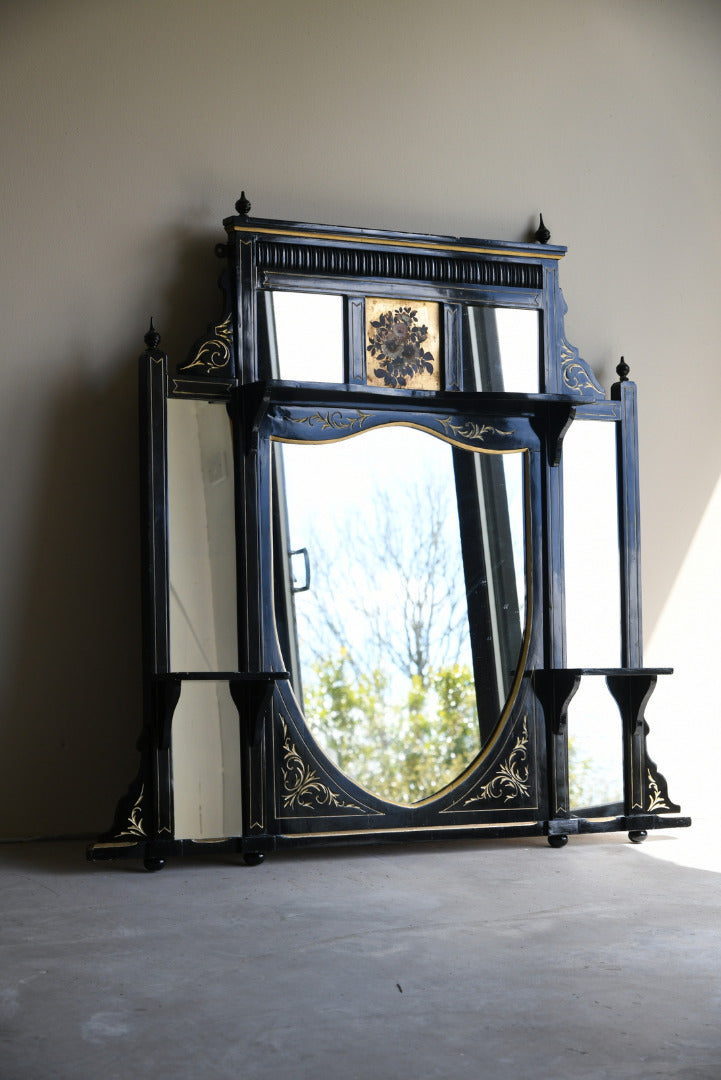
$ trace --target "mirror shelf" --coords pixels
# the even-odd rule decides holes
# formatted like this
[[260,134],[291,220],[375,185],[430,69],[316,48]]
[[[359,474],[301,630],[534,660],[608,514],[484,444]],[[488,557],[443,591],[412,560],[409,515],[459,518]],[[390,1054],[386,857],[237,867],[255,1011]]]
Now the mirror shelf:
[[[89,849],[89,858],[140,857],[149,870],[186,851],[236,851],[251,864],[284,847],[469,836],[545,836],[555,848],[573,833],[622,830],[638,841],[648,830],[687,825],[647,750],[645,708],[661,670],[642,666],[636,389],[623,363],[609,397],[563,331],[566,307],[557,276],[566,249],[541,242],[513,243],[255,220],[243,198],[216,252],[223,261],[223,313],[172,372],[152,323],[140,361],[143,532],[144,712],[140,770],[118,806],[112,828]],[[604,581],[598,603],[611,618],[595,616],[588,580]],[[598,533],[612,557],[593,551],[588,532]],[[591,746],[595,766],[589,770],[579,748]],[[589,623],[605,636],[586,639]]]

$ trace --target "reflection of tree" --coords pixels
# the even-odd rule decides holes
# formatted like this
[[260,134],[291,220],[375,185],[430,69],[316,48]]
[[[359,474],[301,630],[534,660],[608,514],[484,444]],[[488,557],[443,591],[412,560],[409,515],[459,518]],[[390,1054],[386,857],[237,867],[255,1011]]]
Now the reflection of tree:
[[568,743],[569,796],[571,808],[576,810],[589,807],[611,805],[622,801],[621,778],[614,770],[608,768],[608,761],[596,760],[587,753],[582,753],[575,738],[570,735]]
[[[592,805],[595,800],[592,795],[593,775],[593,762],[587,757],[582,757],[579,753],[574,737],[569,737],[568,742],[569,797],[570,805],[573,809]],[[597,800],[600,802],[608,800]]]
[[470,659],[467,642],[467,612],[458,534],[458,518],[447,489],[439,482],[430,480],[401,492],[379,491],[364,512],[336,522],[334,535],[314,536],[311,543],[313,589],[297,600],[301,646],[311,652],[316,660],[333,653],[339,645],[352,644],[348,661],[356,675],[373,668],[391,668],[407,680],[417,676],[427,688],[431,667]]
[[417,675],[406,685],[404,697],[390,698],[387,678],[378,669],[355,676],[348,651],[342,648],[336,657],[314,664],[314,677],[306,693],[306,713],[316,736],[337,764],[365,787],[392,800],[406,802],[419,800],[453,780],[479,751],[473,678],[468,666],[453,665],[429,672],[427,687]]
[[311,543],[312,589],[296,597],[306,716],[315,735],[341,768],[374,792],[398,801],[416,801],[450,782],[480,750],[474,683],[471,668],[464,580],[458,536],[458,515],[447,486],[430,480],[400,492],[381,491],[361,513],[335,522],[334,535],[314,536]]

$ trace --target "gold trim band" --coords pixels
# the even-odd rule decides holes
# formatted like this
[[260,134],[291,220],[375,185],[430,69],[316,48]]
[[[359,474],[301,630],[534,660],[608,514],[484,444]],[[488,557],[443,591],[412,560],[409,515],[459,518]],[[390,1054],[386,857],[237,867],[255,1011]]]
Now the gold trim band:
[[540,251],[538,256],[527,250],[503,249],[437,243],[409,240],[361,236],[339,233],[316,233],[276,228],[233,225],[232,231],[308,239],[338,241],[348,243],[417,248],[427,250],[449,251],[470,254],[483,254],[515,257],[560,260],[564,253]]
[[349,835],[400,834],[424,832],[459,831],[480,831],[492,829],[508,829],[516,827],[539,827],[544,823],[536,818],[531,820],[472,824],[421,826],[382,828],[383,827],[352,830],[341,830],[329,832],[310,832],[284,833],[280,834],[283,839],[293,839],[297,837],[329,837],[341,835]]

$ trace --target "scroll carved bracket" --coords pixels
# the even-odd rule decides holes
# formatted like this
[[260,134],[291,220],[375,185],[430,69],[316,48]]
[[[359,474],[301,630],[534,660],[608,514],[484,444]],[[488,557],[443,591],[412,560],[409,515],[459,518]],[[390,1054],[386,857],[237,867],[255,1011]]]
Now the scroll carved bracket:
[[647,804],[646,808],[649,812],[664,813],[680,813],[680,806],[672,802],[668,792],[667,780],[658,770],[655,763],[646,755],[647,771]]
[[645,708],[657,682],[656,673],[639,671],[631,675],[607,676],[606,680],[610,691],[618,705],[625,731],[627,791],[630,809],[658,813],[679,811],[680,807],[672,802],[668,794],[667,782],[647,753],[646,742],[649,728],[644,716]]
[[584,400],[603,400],[605,396],[603,389],[598,382],[587,363],[580,356],[577,348],[571,345],[564,336],[560,344],[560,357],[563,392],[577,394]]
[[642,675],[637,674],[631,677],[627,677],[623,675],[614,676],[608,675],[606,680],[609,690],[616,701],[628,734],[632,738],[640,738],[644,739],[649,730],[644,717],[645,707],[656,685],[657,679],[655,674]]
[[171,743],[171,735],[173,715],[180,697],[182,685],[180,678],[168,678],[157,683],[155,689],[157,705],[157,744],[159,749],[165,751],[169,750]]
[[144,819],[145,791],[145,783],[142,770],[129,786],[125,796],[120,800],[116,809],[115,817],[112,828],[100,837],[101,841],[107,843],[124,843],[135,840],[140,841],[147,839],[146,825]]
[[125,829],[117,835],[120,837],[130,837],[145,838],[146,834],[143,822],[143,812],[144,784],[130,811]]
[[583,401],[605,400],[605,393],[603,388],[596,378],[587,362],[582,359],[577,348],[569,343],[563,329],[563,319],[568,309],[562,293],[559,287],[561,333],[559,343],[559,354],[561,381],[561,392],[576,395]]
[[257,453],[259,438],[260,427],[268,411],[270,400],[270,391],[265,383],[259,382],[240,387],[236,390],[240,414],[240,430],[244,435],[244,451],[247,457]]
[[549,766],[549,799],[555,816],[568,817],[570,805],[567,734],[569,705],[580,685],[581,672],[569,669],[541,669],[534,673],[534,689],[543,709],[549,738],[548,758]]
[[272,698],[277,681],[287,679],[288,673],[266,674],[261,673],[255,678],[239,679],[230,677],[229,682],[229,690],[233,701],[238,711],[241,722],[245,727],[247,745],[254,747],[259,741],[264,716]]
[[233,322],[232,312],[228,312],[220,321],[209,328],[207,334],[193,347],[189,360],[178,366],[178,373],[186,374],[190,372],[197,375],[209,376],[220,374],[224,377],[234,374]]
[[534,687],[542,705],[546,719],[554,735],[564,737],[567,731],[568,711],[570,704],[580,685],[581,677],[579,671],[568,669],[542,669],[534,673]]
[[534,415],[531,419],[532,426],[541,439],[545,440],[546,450],[549,463],[554,467],[560,464],[563,440],[575,416],[576,409],[574,405],[556,404],[553,407],[549,406],[545,411],[545,415]]

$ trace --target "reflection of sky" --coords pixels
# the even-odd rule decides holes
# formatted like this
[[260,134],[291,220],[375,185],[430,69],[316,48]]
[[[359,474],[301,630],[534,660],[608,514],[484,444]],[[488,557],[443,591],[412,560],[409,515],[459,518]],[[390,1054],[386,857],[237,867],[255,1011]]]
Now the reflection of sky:
[[[398,576],[388,564],[384,550],[389,539],[384,533],[383,500],[388,500],[393,511],[394,546],[401,556],[412,587],[424,588],[424,581],[413,582],[413,549],[424,530],[423,507],[429,498],[441,501],[444,516],[443,541],[444,566],[439,568],[447,590],[463,597],[465,593],[450,446],[433,437],[402,426],[373,429],[361,435],[330,444],[283,446],[291,549],[309,547],[311,566],[311,592],[295,595],[300,628],[318,635],[321,627],[312,624],[314,604],[331,604],[344,622],[348,646],[363,651],[369,623],[359,606],[371,611],[387,609],[386,629],[403,634]],[[319,591],[325,574],[334,593],[324,598]],[[467,635],[463,635],[465,655],[457,659],[471,663]],[[437,641],[439,664],[448,642]],[[442,626],[449,612],[438,612],[438,623]],[[318,566],[319,557],[333,565]]]
[[502,359],[504,392],[537,393],[539,389],[539,368],[538,357],[539,335],[538,311],[533,309],[497,308],[495,314],[500,354]]
[[[338,519],[350,514],[358,515],[376,492],[388,487],[390,477],[402,470],[404,464],[399,451],[399,442],[405,436],[418,434],[407,428],[379,428],[332,443],[284,445],[283,449],[290,523],[293,531],[291,538],[293,546],[302,546],[294,532],[307,534],[309,527],[323,532]],[[432,459],[424,463],[426,469],[433,466]],[[441,445],[437,440],[429,439],[430,443]]]
[[291,381],[334,382],[343,382],[343,306],[341,297],[325,294],[274,292],[273,297],[280,378]]
[[623,756],[622,723],[617,705],[609,691],[604,678],[587,676],[582,679],[579,689],[572,699],[568,709],[568,734],[571,745],[571,767],[575,769],[576,782],[581,788],[579,807],[619,802],[623,800]]
[[[283,451],[291,549],[308,548],[311,566],[311,591],[295,594],[303,668],[309,661],[307,640],[312,634],[314,650],[335,652],[344,643],[361,654],[368,653],[369,612],[385,612],[384,629],[400,639],[406,630],[403,606],[408,592],[423,597],[428,585],[427,577],[437,576],[438,593],[431,665],[457,662],[472,665],[467,629],[467,610],[451,445],[426,433],[399,425],[373,429],[354,437],[332,443],[283,445]],[[522,454],[503,455],[513,539],[512,556],[521,603],[525,597],[522,476]],[[430,566],[417,546],[427,545],[430,526],[428,508],[431,502],[442,520],[441,565]],[[324,604],[336,612],[344,627],[345,641],[323,639],[324,633],[317,609]],[[386,548],[389,516],[392,520],[393,548],[401,555],[404,571],[402,576],[389,564]],[[457,634],[450,631],[452,603],[457,604],[461,623]],[[383,502],[390,506],[391,514],[384,516]]]
[[567,664],[572,667],[617,667],[620,663],[620,580],[615,441],[617,425],[609,422],[576,420],[565,435],[563,447],[564,533],[566,588]]

